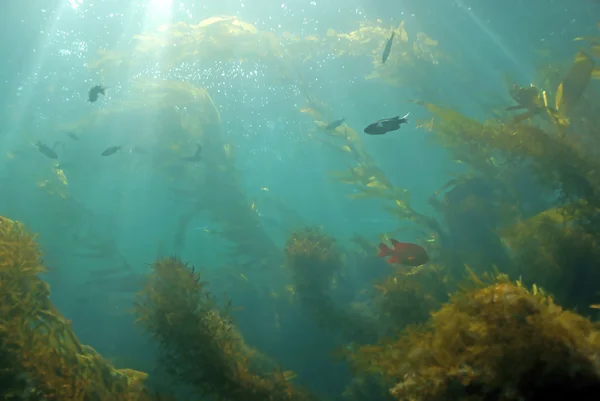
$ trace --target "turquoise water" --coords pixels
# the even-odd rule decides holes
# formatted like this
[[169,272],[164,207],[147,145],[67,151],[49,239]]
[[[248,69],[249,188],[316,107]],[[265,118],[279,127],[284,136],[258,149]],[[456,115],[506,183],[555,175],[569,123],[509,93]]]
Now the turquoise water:
[[[328,355],[340,339],[322,334],[306,311],[285,299],[290,279],[284,268],[283,246],[291,232],[306,225],[320,225],[344,247],[358,234],[376,245],[384,232],[404,241],[424,243],[427,238],[410,225],[393,218],[381,208],[381,199],[351,199],[357,188],[332,180],[332,173],[354,167],[356,160],[323,142],[336,143],[317,123],[346,117],[345,124],[357,132],[361,148],[394,187],[408,190],[412,206],[422,214],[439,218],[427,199],[449,180],[466,170],[421,126],[432,118],[413,99],[447,105],[473,118],[485,118],[493,107],[512,105],[506,89],[506,77],[523,85],[536,81],[541,65],[573,59],[575,37],[597,35],[598,5],[591,1],[400,1],[185,1],[153,0],[125,2],[80,0],[11,2],[7,1],[2,14],[0,148],[0,215],[21,221],[39,234],[54,304],[72,321],[79,338],[109,359],[145,371],[154,370],[154,345],[135,328],[131,311],[134,294],[140,290],[149,265],[157,256],[176,255],[202,269],[215,295],[245,309],[233,312],[245,339],[299,375],[296,380],[327,396],[339,396],[349,375],[343,364],[331,363]],[[367,136],[362,129],[376,120],[410,113],[410,123],[384,136]],[[404,21],[409,45],[395,41],[385,71],[380,64],[381,51],[390,31]],[[426,53],[403,64],[399,52],[411,52],[420,31],[437,44]],[[347,301],[365,302],[360,283],[345,283],[340,297]],[[195,36],[178,24],[194,25],[213,17],[223,17]],[[108,86],[107,93],[94,103],[87,102],[88,90],[96,85]],[[182,164],[180,158],[192,155],[198,142],[202,145],[202,161]],[[50,159],[37,150],[38,140],[56,150],[59,159]],[[369,280],[386,276],[383,269],[360,273]],[[352,40],[331,38],[361,30],[363,37]],[[320,119],[301,110],[321,104]],[[109,146],[122,146],[116,154],[105,157],[99,155]],[[212,109],[202,93],[192,93],[191,87],[204,89],[215,105]],[[371,74],[393,73],[400,83]],[[146,39],[170,31],[166,41]],[[189,84],[180,91],[173,82]]]

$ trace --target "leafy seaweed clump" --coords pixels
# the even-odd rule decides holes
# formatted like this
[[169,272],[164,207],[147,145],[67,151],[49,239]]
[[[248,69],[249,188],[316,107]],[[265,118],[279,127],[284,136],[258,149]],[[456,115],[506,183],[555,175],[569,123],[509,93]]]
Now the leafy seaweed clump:
[[354,356],[354,365],[369,372],[380,372],[393,386],[390,393],[398,400],[527,400],[568,399],[587,400],[596,399],[600,391],[600,332],[598,327],[587,319],[574,313],[563,310],[534,286],[530,292],[519,282],[513,284],[504,276],[499,276],[493,283],[487,286],[459,292],[431,318],[427,325],[411,329],[402,337],[391,343],[362,347]]
[[50,287],[37,276],[47,270],[40,261],[41,254],[37,245],[36,236],[29,233],[21,223],[0,216],[0,400],[25,400],[56,399],[73,401],[130,400],[148,400],[143,384],[147,374],[127,369],[117,370],[90,347],[80,344],[73,331],[70,322],[63,317],[49,301]]
[[573,213],[574,207],[557,207],[545,211],[502,230],[503,240],[510,250],[518,273],[526,283],[534,281],[552,294],[558,302],[567,307],[587,309],[589,304],[597,304],[600,300],[597,283],[600,279],[600,270],[597,266],[597,262],[600,258],[600,246],[597,236],[586,230],[578,221],[578,215]]
[[310,284],[312,286],[318,286],[324,288],[328,287],[333,274],[341,269],[341,255],[337,248],[335,238],[327,235],[317,228],[308,227],[303,230],[297,231],[292,234],[288,240],[285,247],[285,252],[287,259],[287,266],[292,269],[295,279],[296,285]]
[[427,322],[431,312],[439,307],[440,303],[447,300],[447,290],[446,279],[439,268],[426,268],[411,274],[400,274],[388,276],[381,282],[375,286],[378,293],[375,299],[379,311],[388,327],[386,331],[390,334],[395,334],[407,326]]
[[220,310],[199,274],[194,268],[174,257],[156,260],[152,265],[152,273],[143,291],[138,294],[136,305],[137,322],[147,330],[158,343],[160,347],[159,361],[173,377],[203,395],[214,395],[221,399],[250,401],[309,400],[310,396],[292,387],[284,373],[278,370],[262,373],[255,369],[257,357],[256,352],[248,347],[228,316],[226,310]]
[[302,304],[309,312],[315,320],[318,326],[340,335],[349,341],[372,341],[376,338],[378,329],[374,318],[367,314],[360,314],[346,307],[338,305],[334,301],[334,282],[343,269],[341,253],[337,246],[335,238],[324,233],[318,228],[307,227],[303,230],[292,233],[285,246],[285,252],[287,261],[286,265],[291,271],[296,295]]

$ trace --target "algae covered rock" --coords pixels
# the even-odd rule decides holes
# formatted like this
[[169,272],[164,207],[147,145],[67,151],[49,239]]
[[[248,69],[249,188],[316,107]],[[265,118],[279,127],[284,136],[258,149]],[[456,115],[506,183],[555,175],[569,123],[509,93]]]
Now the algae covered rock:
[[92,348],[80,343],[71,326],[71,322],[61,315],[50,301],[50,287],[38,276],[47,270],[42,263],[36,235],[32,234],[20,223],[0,216],[0,400],[42,400],[51,399],[81,401],[109,400],[120,401],[135,401],[150,400],[142,383],[148,375],[141,372],[127,371],[127,374],[120,374]]
[[487,287],[455,296],[451,302],[433,314],[430,329],[419,338],[411,335],[412,351],[407,356],[412,372],[391,390],[398,399],[453,399],[466,398],[476,400],[493,399],[516,400],[550,399],[552,395],[560,399],[587,399],[586,395],[599,394],[600,388],[600,333],[595,325],[583,317],[565,310],[555,304],[552,299],[536,292],[529,292],[524,287],[507,282],[500,282]]
[[596,399],[600,391],[600,332],[597,325],[581,316],[563,309],[535,287],[530,292],[519,282],[513,283],[500,276],[495,282],[486,287],[478,278],[479,288],[459,292],[437,312],[433,313],[428,324],[408,330],[401,338],[385,344],[365,346],[353,356],[355,366],[367,372],[381,374],[390,386],[392,395],[399,400],[497,400]]

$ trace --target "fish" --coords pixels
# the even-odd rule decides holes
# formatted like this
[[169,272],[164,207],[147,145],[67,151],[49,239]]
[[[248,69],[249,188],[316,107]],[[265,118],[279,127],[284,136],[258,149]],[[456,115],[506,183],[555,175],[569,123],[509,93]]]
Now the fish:
[[400,129],[401,124],[408,123],[408,117],[410,113],[408,113],[402,117],[397,116],[392,118],[383,119],[371,124],[364,129],[364,132],[370,135],[382,135],[388,132],[393,131]]
[[66,132],[66,135],[70,137],[71,139],[75,140],[79,140],[79,138],[75,133],[71,132]]
[[106,94],[105,90],[109,88],[105,87],[101,86],[103,85],[97,85],[95,86],[89,90],[88,99],[89,102],[94,102],[98,100],[98,98],[99,94],[106,95]]
[[104,151],[103,151],[101,155],[104,156],[109,156],[115,153],[121,149],[121,146],[113,146],[108,148]]
[[378,257],[388,257],[387,262],[391,264],[395,264],[415,267],[423,265],[429,261],[429,257],[425,249],[418,245],[413,243],[406,243],[400,242],[394,239],[390,239],[393,247],[392,249],[382,242],[379,245],[379,250]]
[[[36,147],[37,145],[39,151],[49,158],[52,159],[58,159],[58,154],[51,148],[44,144],[40,141],[39,140],[36,144]],[[60,142],[56,142],[54,146],[55,147]]]
[[330,131],[334,130],[345,122],[345,118],[341,118],[341,119],[336,120],[329,123],[325,128],[325,130]]
[[202,159],[201,156],[202,147],[200,144],[196,144],[197,148],[193,156],[186,157],[182,158],[184,161],[188,161],[192,162],[195,161],[199,161]]
[[387,40],[382,56],[382,64],[384,64],[387,60],[390,54],[394,36],[395,36],[395,31],[392,31],[392,33],[388,40]]

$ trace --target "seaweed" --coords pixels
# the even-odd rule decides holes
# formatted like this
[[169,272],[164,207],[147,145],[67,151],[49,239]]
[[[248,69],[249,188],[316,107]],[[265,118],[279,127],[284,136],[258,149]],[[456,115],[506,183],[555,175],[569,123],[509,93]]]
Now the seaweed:
[[584,229],[577,221],[577,215],[573,213],[573,208],[557,207],[540,213],[532,217],[519,222],[512,226],[503,228],[500,232],[506,246],[510,250],[516,273],[523,277],[524,281],[531,284],[535,281],[554,295],[561,305],[573,308],[584,308],[580,311],[587,310],[587,305],[596,303],[600,300],[596,284],[600,279],[600,271],[597,267],[597,262],[600,257],[600,249],[597,236]]
[[127,369],[117,370],[90,347],[80,343],[72,329],[71,322],[63,317],[50,302],[50,287],[38,276],[47,270],[40,260],[41,254],[37,244],[37,237],[29,233],[21,223],[0,216],[0,384],[0,398],[10,400],[38,399],[83,400],[87,401],[102,400],[142,400],[149,399],[143,384],[148,374]]
[[555,104],[556,110],[563,115],[568,116],[572,112],[574,107],[578,104],[591,79],[595,66],[593,59],[589,55],[584,52],[579,52],[576,56],[575,60],[571,68],[557,88]]
[[[255,62],[268,60],[278,78],[285,82],[297,78],[298,73],[294,65],[296,59],[306,62],[317,57],[333,54],[337,56],[370,56],[373,61],[373,70],[365,79],[380,78],[390,85],[401,86],[414,83],[415,79],[408,79],[404,69],[409,69],[415,74],[426,78],[425,68],[436,66],[449,58],[442,53],[438,42],[422,31],[409,35],[402,21],[396,29],[398,36],[387,64],[380,64],[382,47],[389,36],[389,29],[381,20],[361,22],[354,30],[340,33],[331,28],[322,36],[313,35],[301,36],[285,32],[279,37],[235,16],[215,16],[203,20],[196,24],[181,22],[167,24],[155,30],[146,31],[132,37],[133,53],[120,53],[106,49],[100,50],[94,60],[89,60],[88,67],[94,70],[120,69],[125,65],[141,72],[146,65],[158,66],[164,72],[199,62],[197,54],[204,55],[201,63]],[[164,57],[157,58],[157,49],[162,49]],[[422,79],[423,85],[427,86],[427,79]],[[425,87],[428,93],[432,92],[431,87]]]
[[435,313],[427,324],[411,327],[398,339],[359,348],[353,356],[353,366],[359,370],[383,375],[391,387],[391,393],[397,400],[496,400],[595,399],[600,389],[600,333],[598,325],[581,316],[563,309],[535,285],[529,291],[520,281],[512,282],[504,275],[480,279],[471,273],[474,283],[452,296],[451,300]]
[[388,335],[395,335],[408,326],[426,322],[431,314],[441,303],[447,301],[448,283],[448,277],[444,277],[442,268],[436,265],[424,267],[411,274],[397,274],[389,276],[375,286],[377,293],[375,301],[382,318],[388,327],[386,331]]
[[313,396],[291,385],[288,380],[290,376],[276,367],[269,370],[258,368],[266,358],[247,345],[228,314],[228,308],[219,308],[214,298],[207,289],[207,283],[202,281],[199,272],[176,257],[157,259],[151,266],[152,272],[145,287],[137,296],[135,311],[137,317],[136,322],[144,328],[159,345],[159,361],[173,378],[204,396],[210,395],[229,400],[273,400],[312,400]]
[[305,294],[318,292],[322,292],[329,288],[334,274],[340,271],[342,267],[341,253],[338,249],[334,238],[323,233],[319,228],[308,227],[303,230],[296,231],[290,235],[285,247],[285,252],[287,259],[287,265],[292,271],[297,290],[299,294]]
[[293,232],[288,239],[285,246],[286,266],[292,273],[292,278],[296,294],[302,304],[311,314],[320,327],[340,335],[349,341],[372,341],[377,337],[379,329],[376,320],[367,314],[355,313],[362,308],[356,304],[354,310],[335,304],[333,294],[333,284],[344,268],[341,251],[337,247],[335,238],[324,233],[321,229],[312,227],[307,228]]

